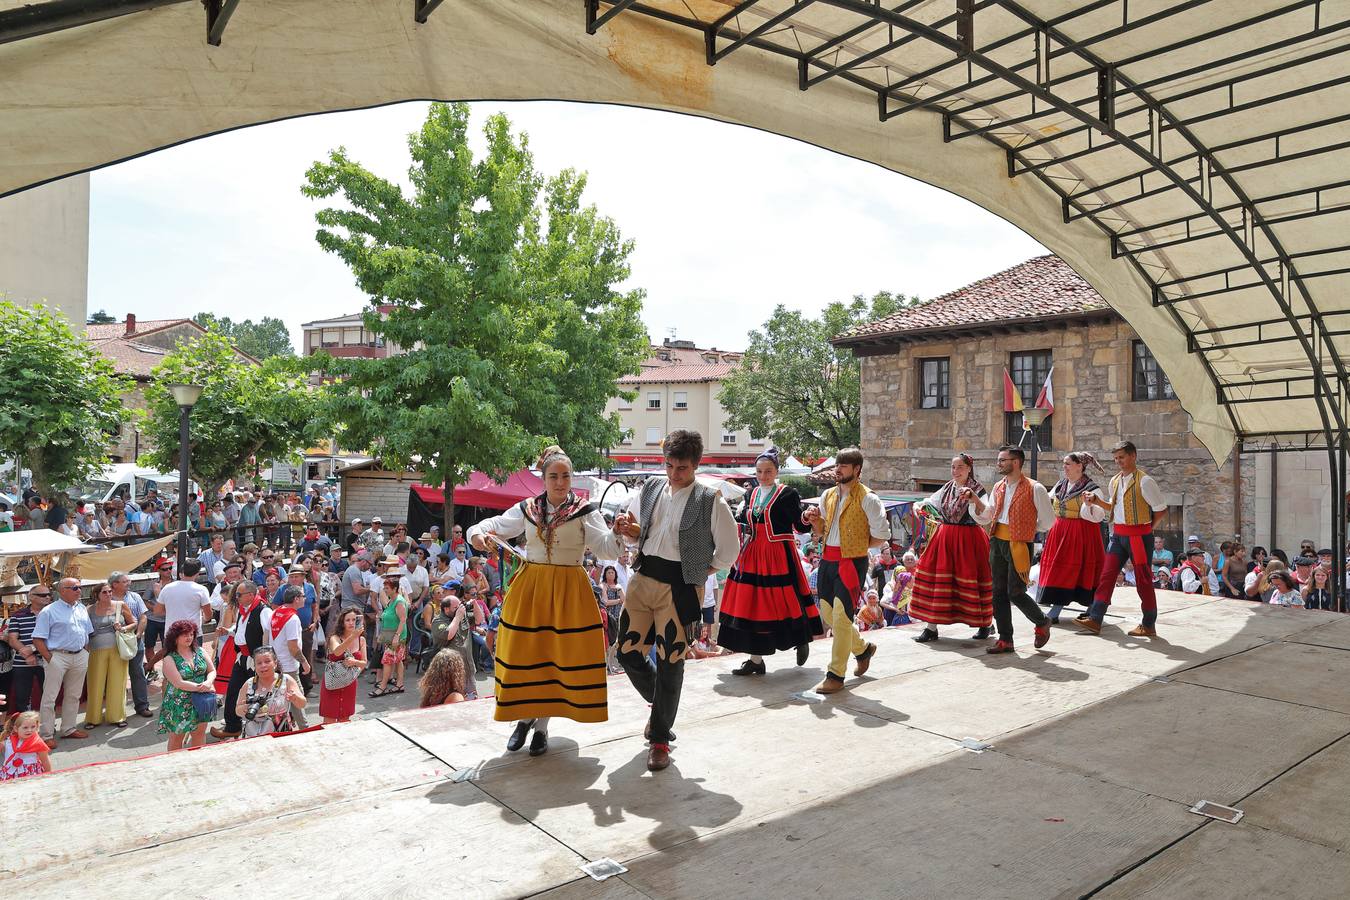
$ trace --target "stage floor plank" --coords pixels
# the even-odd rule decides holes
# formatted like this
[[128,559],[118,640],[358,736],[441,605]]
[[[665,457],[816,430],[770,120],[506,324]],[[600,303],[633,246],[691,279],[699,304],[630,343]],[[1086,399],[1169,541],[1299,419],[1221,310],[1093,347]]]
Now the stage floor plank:
[[[647,706],[620,675],[610,679],[610,721],[593,727],[554,719],[549,753],[540,759],[503,750],[510,724],[492,721],[492,701],[402,712],[307,733],[64,771],[0,785],[0,833],[9,836],[0,881],[11,895],[236,898],[260,889],[301,896],[596,898],[600,900],[837,897],[1160,897],[1342,897],[1349,882],[1350,828],[1341,802],[1350,790],[1350,704],[1342,690],[1350,673],[1350,619],[1335,615],[1162,593],[1159,642],[1126,637],[1132,614],[1120,603],[1101,637],[1059,625],[1045,651],[1034,651],[1020,621],[1018,653],[992,658],[960,628],[936,644],[914,644],[918,626],[868,633],[880,648],[870,671],[838,694],[814,701],[797,695],[819,681],[830,647],[819,640],[801,669],[779,653],[766,677],[734,677],[743,656],[689,662],[670,769],[654,774],[645,770]],[[1198,799],[1234,804],[1247,814],[1237,827],[1211,822],[1187,811]],[[631,871],[598,884],[583,876],[577,865],[601,857],[615,858]],[[981,754],[959,748],[964,736],[991,742]]]

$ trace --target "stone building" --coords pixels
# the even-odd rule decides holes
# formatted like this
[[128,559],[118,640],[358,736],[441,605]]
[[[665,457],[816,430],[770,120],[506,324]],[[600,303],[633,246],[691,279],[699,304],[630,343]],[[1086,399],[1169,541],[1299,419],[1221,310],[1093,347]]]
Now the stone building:
[[[1058,257],[1045,255],[922,304],[852,330],[834,341],[862,358],[862,441],[867,460],[867,480],[874,488],[927,491],[947,481],[952,453],[967,452],[976,459],[976,475],[988,486],[995,478],[996,447],[1024,438],[1020,415],[1003,412],[1004,369],[1010,373],[1025,406],[1032,407],[1048,376],[1053,388],[1054,412],[1041,427],[1039,480],[1051,486],[1060,474],[1059,456],[1071,449],[1092,451],[1113,471],[1107,448],[1126,437],[1140,448],[1140,464],[1163,488],[1171,511],[1159,528],[1177,548],[1191,532],[1216,542],[1240,534],[1249,547],[1256,537],[1257,480],[1255,458],[1236,454],[1219,466],[1190,432],[1190,420],[1147,347],[1101,296]],[[1297,543],[1292,532],[1283,541]]]
[[[112,362],[116,372],[133,380],[134,387],[122,397],[127,409],[143,410],[147,408],[144,391],[150,380],[152,370],[182,342],[205,334],[206,330],[190,318],[138,321],[134,314],[128,314],[124,322],[85,325],[85,337],[91,347]],[[136,419],[124,424],[109,451],[112,462],[136,462],[140,454],[150,449]],[[258,361],[236,349],[235,353],[243,360],[253,363]]]

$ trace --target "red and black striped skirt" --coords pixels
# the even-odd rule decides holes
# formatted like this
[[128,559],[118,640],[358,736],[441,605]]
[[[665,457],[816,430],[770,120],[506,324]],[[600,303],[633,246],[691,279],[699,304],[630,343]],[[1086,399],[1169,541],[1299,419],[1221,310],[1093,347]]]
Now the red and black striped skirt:
[[990,626],[993,615],[989,538],[980,526],[943,524],[927,545],[915,570],[909,612],[911,617],[929,625],[964,624],[977,628]]
[[751,540],[743,549],[725,584],[719,620],[718,643],[731,650],[759,655],[766,655],[796,647],[823,633],[823,626],[794,542],[770,540],[767,524],[758,524]]

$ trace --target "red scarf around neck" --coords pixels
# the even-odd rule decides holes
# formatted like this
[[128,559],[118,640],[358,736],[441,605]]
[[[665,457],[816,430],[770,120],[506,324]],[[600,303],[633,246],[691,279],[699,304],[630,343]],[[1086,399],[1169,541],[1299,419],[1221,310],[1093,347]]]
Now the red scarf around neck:
[[288,606],[284,606],[273,611],[270,627],[273,640],[275,641],[284,627],[291,618],[295,616],[297,611],[293,608]]
[[50,748],[40,737],[37,733],[32,734],[26,739],[20,740],[19,736],[15,733],[10,735],[11,744],[17,753],[39,753],[48,752]]

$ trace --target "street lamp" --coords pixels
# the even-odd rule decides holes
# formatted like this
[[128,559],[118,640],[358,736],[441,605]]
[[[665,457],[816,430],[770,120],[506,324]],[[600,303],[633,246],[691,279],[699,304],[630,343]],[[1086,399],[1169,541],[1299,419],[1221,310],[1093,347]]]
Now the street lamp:
[[177,574],[181,575],[186,558],[189,520],[187,503],[189,492],[189,443],[190,439],[189,420],[191,410],[200,397],[203,390],[202,386],[187,384],[171,384],[167,386],[179,408],[180,414],[180,471],[178,500],[179,516],[179,526],[177,538]]
[[1037,481],[1038,471],[1039,428],[1050,412],[1042,407],[1024,408],[1023,413],[1026,423],[1030,426],[1033,437],[1033,443],[1031,459],[1031,478]]

